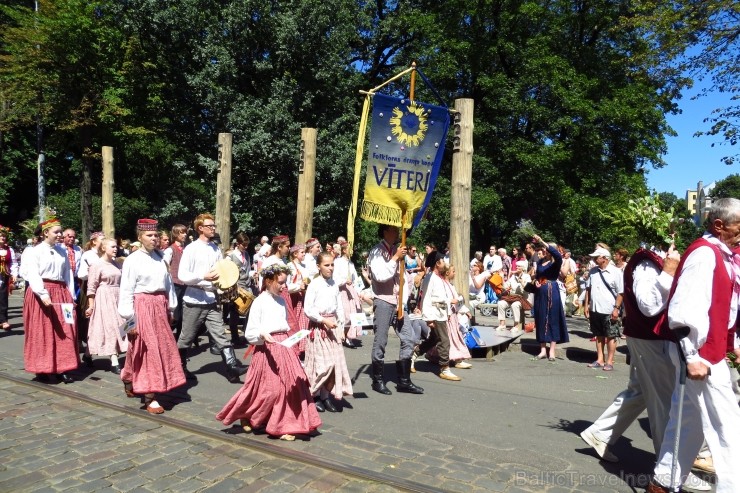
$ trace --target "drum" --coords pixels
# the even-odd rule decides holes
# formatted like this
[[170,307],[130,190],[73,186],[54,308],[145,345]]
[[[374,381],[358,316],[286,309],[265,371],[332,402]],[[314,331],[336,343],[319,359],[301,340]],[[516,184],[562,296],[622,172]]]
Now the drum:
[[218,303],[227,303],[232,302],[236,300],[238,296],[238,287],[235,283],[234,285],[224,290],[218,288],[216,292],[218,300]]
[[240,316],[245,316],[249,311],[251,307],[252,302],[254,301],[255,297],[251,292],[243,288],[238,288],[238,295],[234,301],[234,303]]

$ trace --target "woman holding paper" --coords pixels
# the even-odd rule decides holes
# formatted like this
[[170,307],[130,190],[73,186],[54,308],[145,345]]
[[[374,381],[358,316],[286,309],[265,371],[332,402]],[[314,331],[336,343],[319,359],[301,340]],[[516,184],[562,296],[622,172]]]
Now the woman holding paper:
[[356,313],[362,313],[361,301],[357,290],[355,284],[358,280],[358,275],[355,267],[350,258],[348,251],[348,243],[345,241],[340,241],[340,255],[335,258],[334,263],[334,269],[332,277],[338,285],[343,309],[345,315],[344,328],[344,337],[343,346],[353,349],[358,348],[352,340],[360,339],[362,332],[362,326],[352,325],[351,314]]
[[245,333],[247,341],[256,348],[243,385],[215,417],[227,426],[239,419],[242,428],[248,433],[255,429],[263,429],[270,435],[292,442],[297,434],[313,434],[322,423],[312,400],[306,375],[294,351],[282,344],[288,339],[287,303],[280,294],[285,285],[289,270],[284,264],[273,264],[263,269],[261,273],[265,289],[252,303]]
[[111,372],[120,375],[121,371],[119,367],[118,354],[127,351],[128,341],[119,328],[125,322],[118,314],[119,289],[121,277],[121,268],[115,261],[117,250],[116,239],[109,238],[102,240],[100,247],[102,251],[102,255],[98,261],[91,264],[88,271],[87,288],[88,306],[85,312],[85,316],[90,318],[86,351],[83,360],[90,368],[94,365],[91,354],[109,356],[111,360]]
[[[306,289],[310,281],[306,268],[303,262],[306,256],[304,244],[297,244],[290,247],[290,251],[291,261],[287,264],[289,272],[286,284],[288,296],[283,298],[286,300],[289,313],[293,313],[295,324],[291,328],[290,335],[308,328],[309,321],[304,311],[304,302]],[[304,338],[292,347],[300,357],[305,352],[305,340]]]
[[134,327],[128,333],[129,346],[125,366],[120,374],[127,397],[143,394],[147,412],[151,414],[163,414],[165,409],[155,400],[155,393],[165,393],[185,383],[185,378],[177,346],[169,323],[177,304],[177,299],[167,265],[161,253],[156,247],[158,243],[157,220],[141,219],[137,222],[137,235],[142,247],[129,255],[123,265],[119,293],[118,312],[125,320],[134,319]]
[[344,312],[337,282],[332,278],[335,260],[330,252],[322,252],[316,260],[320,275],[308,286],[305,303],[305,312],[311,322],[309,326],[310,333],[306,345],[305,368],[317,408],[321,413],[324,409],[335,413],[337,409],[331,399],[331,394],[339,401],[345,395],[353,395],[352,386],[341,342],[344,338]]
[[49,383],[49,375],[56,374],[59,380],[67,384],[75,381],[66,372],[77,369],[79,362],[73,293],[74,287],[68,258],[65,250],[56,242],[62,238],[62,228],[58,219],[53,217],[38,225],[44,238],[24,261],[24,273],[31,289],[26,289],[23,310],[23,316],[25,329],[24,352],[25,371],[36,373],[36,380]]

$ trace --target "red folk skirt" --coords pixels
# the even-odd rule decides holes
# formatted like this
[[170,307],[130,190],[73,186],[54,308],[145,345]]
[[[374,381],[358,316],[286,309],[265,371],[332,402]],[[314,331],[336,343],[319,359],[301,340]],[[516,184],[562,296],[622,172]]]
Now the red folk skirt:
[[23,316],[25,328],[24,353],[24,365],[27,372],[42,374],[49,374],[60,373],[76,369],[79,364],[76,319],[74,324],[65,323],[61,303],[74,303],[72,296],[64,282],[44,280],[44,286],[49,294],[52,304],[48,307],[44,306],[39,297],[33,293],[31,289],[26,289],[23,310]]
[[267,433],[273,436],[307,434],[317,429],[322,424],[311,395],[306,375],[295,352],[278,343],[288,338],[288,333],[276,333],[272,335],[276,342],[256,346],[244,384],[217,415],[216,419],[228,425],[240,419],[247,419],[252,428],[265,428]]
[[168,313],[168,298],[164,292],[150,294],[137,292],[134,296],[134,312],[136,316],[137,337],[129,345],[125,365],[121,373],[121,379],[125,382],[132,382],[134,392],[139,394],[167,392],[186,383],[176,342],[169,324]]

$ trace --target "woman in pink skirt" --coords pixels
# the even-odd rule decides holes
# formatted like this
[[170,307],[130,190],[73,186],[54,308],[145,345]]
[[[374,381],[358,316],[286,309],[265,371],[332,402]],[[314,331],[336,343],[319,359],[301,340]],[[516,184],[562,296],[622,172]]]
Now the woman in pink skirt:
[[164,393],[186,383],[176,343],[171,330],[169,321],[177,303],[172,281],[161,252],[155,248],[158,236],[156,219],[140,219],[137,224],[137,237],[142,246],[126,258],[123,267],[119,294],[118,313],[126,320],[134,318],[136,327],[128,333],[129,346],[125,366],[122,371],[121,376],[127,396],[133,397],[137,394],[144,394],[146,409],[150,414],[163,414],[164,408],[155,400],[155,393]]
[[100,247],[102,255],[98,261],[91,264],[88,271],[87,286],[88,307],[85,312],[86,317],[90,318],[86,351],[83,359],[88,366],[92,367],[92,354],[111,357],[111,372],[120,375],[121,371],[119,365],[118,354],[127,351],[128,345],[126,337],[122,337],[119,328],[125,321],[118,314],[119,289],[121,277],[121,269],[115,259],[117,251],[116,240],[108,238],[102,240]]
[[[291,327],[290,335],[302,329],[308,329],[309,321],[304,311],[304,302],[306,289],[310,281],[303,263],[305,256],[305,245],[301,244],[290,246],[291,262],[287,263],[289,271],[286,287],[289,296],[285,299],[288,301],[288,310],[292,312],[295,318],[296,324],[295,328]],[[303,339],[293,346],[298,355],[302,356],[305,350],[305,339]]]
[[[450,342],[449,357],[449,366],[461,369],[468,369],[472,368],[472,364],[464,360],[472,357],[460,331],[459,316],[469,316],[469,309],[462,302],[462,298],[457,292],[452,282],[455,276],[455,269],[453,265],[448,266],[444,282],[445,289],[449,295],[449,299],[459,300],[457,303],[451,303],[451,315],[448,317],[447,326],[448,337]],[[437,360],[436,348],[432,348],[428,353],[428,359],[435,361]]]
[[361,338],[363,327],[351,324],[351,313],[361,313],[362,309],[360,297],[355,287],[358,276],[356,269],[350,258],[348,250],[348,243],[345,241],[340,241],[339,245],[340,249],[340,255],[335,257],[333,277],[339,288],[343,308],[345,316],[344,324],[343,328],[344,332],[344,346],[353,349],[358,348],[353,341]]
[[65,249],[56,241],[62,237],[62,228],[58,219],[52,218],[39,225],[43,239],[24,260],[24,273],[31,289],[26,289],[23,310],[23,316],[25,329],[24,352],[25,371],[35,373],[38,381],[49,382],[49,374],[57,374],[59,379],[66,384],[74,382],[72,378],[67,372],[78,368],[77,335],[73,294],[74,287],[68,258]]
[[313,402],[305,373],[295,352],[280,343],[288,338],[287,310],[285,300],[280,294],[285,285],[288,273],[287,265],[273,264],[260,271],[263,282],[263,291],[252,304],[245,334],[249,342],[256,348],[243,386],[215,417],[227,426],[238,420],[246,432],[263,428],[269,435],[292,442],[298,434],[314,434],[321,424],[316,407]]
[[354,394],[342,346],[344,335],[344,312],[338,286],[332,277],[334,268],[334,256],[328,252],[323,252],[318,255],[317,263],[320,275],[310,283],[306,293],[305,311],[311,322],[309,326],[310,333],[307,339],[305,365],[311,391],[315,398],[317,408],[320,412],[324,410],[336,413],[337,409],[331,399],[332,394],[339,401],[345,396]]

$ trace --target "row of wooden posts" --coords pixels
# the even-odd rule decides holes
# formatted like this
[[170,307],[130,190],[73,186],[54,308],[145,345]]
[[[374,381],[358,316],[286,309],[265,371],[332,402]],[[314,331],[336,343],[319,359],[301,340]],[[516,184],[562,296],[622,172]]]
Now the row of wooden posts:
[[[468,301],[468,278],[470,243],[470,215],[473,144],[473,99],[457,99],[454,104],[455,118],[452,127],[454,134],[451,186],[451,208],[449,245],[451,262],[457,273],[454,282],[457,291]],[[298,186],[295,243],[305,243],[312,235],[312,223],[314,199],[317,130],[313,128],[302,128],[298,172]],[[232,133],[219,133],[218,146],[219,171],[217,176],[215,221],[218,227],[223,249],[229,248],[231,236],[231,210]],[[102,223],[103,231],[107,237],[115,237],[113,194],[114,190],[114,179],[113,175],[114,157],[113,147],[103,146],[102,151],[103,170],[102,191]]]

